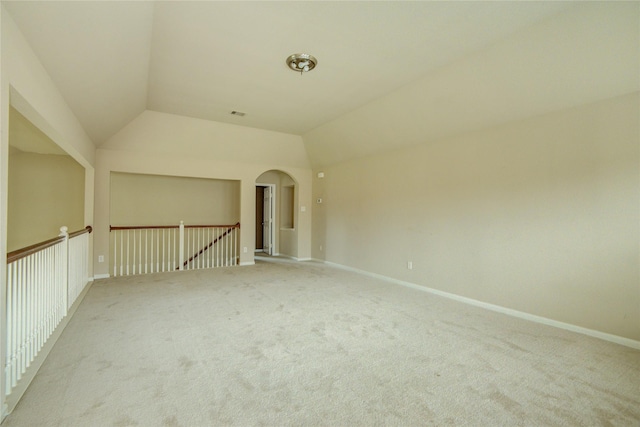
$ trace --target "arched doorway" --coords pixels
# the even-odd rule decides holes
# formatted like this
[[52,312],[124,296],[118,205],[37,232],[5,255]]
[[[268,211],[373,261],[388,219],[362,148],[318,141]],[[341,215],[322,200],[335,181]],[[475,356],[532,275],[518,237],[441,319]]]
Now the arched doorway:
[[274,256],[278,255],[295,256],[297,234],[296,227],[296,213],[297,186],[295,180],[287,173],[276,170],[270,170],[260,175],[256,180],[256,200],[255,243],[256,253]]

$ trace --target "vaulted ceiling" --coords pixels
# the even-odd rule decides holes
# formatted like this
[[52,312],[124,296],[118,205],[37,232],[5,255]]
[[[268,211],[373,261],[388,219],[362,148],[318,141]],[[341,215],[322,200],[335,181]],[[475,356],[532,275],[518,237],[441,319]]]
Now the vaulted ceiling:
[[[323,124],[416,80],[434,70],[487,46],[572,5],[564,2],[192,2],[65,1],[21,2],[2,1],[5,6],[94,143],[100,145],[146,109],[151,110],[301,135]],[[284,61],[291,53],[308,52],[318,58],[318,67],[301,76],[288,69]],[[244,117],[230,115],[231,110],[246,112]]]

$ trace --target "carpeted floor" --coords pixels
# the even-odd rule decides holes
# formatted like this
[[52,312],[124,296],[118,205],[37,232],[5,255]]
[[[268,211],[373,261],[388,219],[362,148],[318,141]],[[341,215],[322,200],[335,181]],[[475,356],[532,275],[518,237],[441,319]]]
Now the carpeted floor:
[[640,352],[601,340],[529,322],[316,263],[260,262],[254,266],[159,274],[96,281],[24,397],[2,426],[203,426],[241,425],[349,426],[398,425],[545,426],[640,425]]

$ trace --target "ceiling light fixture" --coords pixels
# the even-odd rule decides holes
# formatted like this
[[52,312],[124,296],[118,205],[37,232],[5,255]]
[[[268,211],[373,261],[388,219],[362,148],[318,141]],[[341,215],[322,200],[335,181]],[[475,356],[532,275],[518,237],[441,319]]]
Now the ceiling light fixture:
[[286,61],[289,68],[294,71],[302,73],[311,71],[315,68],[318,62],[316,58],[311,55],[304,53],[299,53],[297,54],[293,54],[288,57]]

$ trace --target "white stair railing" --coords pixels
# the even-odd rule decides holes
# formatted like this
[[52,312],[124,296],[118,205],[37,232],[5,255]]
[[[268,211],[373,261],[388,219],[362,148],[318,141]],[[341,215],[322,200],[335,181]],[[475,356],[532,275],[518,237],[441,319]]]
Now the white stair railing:
[[82,292],[89,281],[88,256],[89,234],[92,230],[90,226],[68,235],[66,227],[61,227],[61,234],[56,238],[12,252],[7,255],[6,323],[7,331],[6,335],[5,390],[7,397],[11,393],[54,331],[68,312],[69,308]]
[[181,270],[200,269],[239,265],[239,223],[232,225],[184,225],[181,220],[180,225],[172,226],[111,226],[111,251],[112,257],[110,270],[114,276],[122,276]]
[[146,227],[140,227],[111,227],[112,241],[112,257],[111,261],[113,276],[121,276],[170,271],[174,271],[179,261],[178,250],[179,226],[168,226]]
[[183,261],[182,266],[184,270],[211,268],[237,265],[239,261],[238,254],[239,223],[234,225],[229,225],[212,227],[208,226],[189,226],[185,227],[185,254],[191,254],[189,258]]

